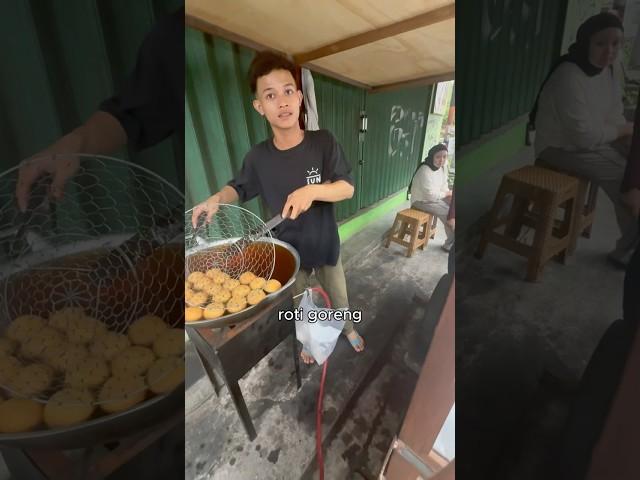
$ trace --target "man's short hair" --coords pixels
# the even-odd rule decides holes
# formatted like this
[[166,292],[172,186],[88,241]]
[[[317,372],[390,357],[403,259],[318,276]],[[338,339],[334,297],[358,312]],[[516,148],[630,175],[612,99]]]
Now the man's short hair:
[[285,57],[277,53],[270,51],[264,51],[256,54],[256,55],[252,61],[249,70],[249,81],[251,90],[254,95],[256,94],[257,84],[258,78],[266,75],[275,70],[286,70],[291,73],[295,82],[296,74],[296,68],[295,64]]

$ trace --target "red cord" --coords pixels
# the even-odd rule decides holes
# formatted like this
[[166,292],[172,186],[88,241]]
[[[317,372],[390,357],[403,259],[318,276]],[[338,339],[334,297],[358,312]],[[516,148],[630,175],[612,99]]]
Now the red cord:
[[[319,392],[317,401],[316,418],[316,446],[317,462],[319,473],[319,480],[324,480],[324,465],[322,447],[322,408],[324,388],[328,361],[328,358],[324,363],[322,372]],[[317,287],[312,289],[312,291],[316,291],[321,294],[328,308],[331,308],[331,303],[329,297],[323,289]]]

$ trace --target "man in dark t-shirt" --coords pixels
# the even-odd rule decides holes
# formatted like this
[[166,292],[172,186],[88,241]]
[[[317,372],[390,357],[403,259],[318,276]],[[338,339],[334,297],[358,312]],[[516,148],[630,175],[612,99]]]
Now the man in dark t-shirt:
[[[251,90],[255,95],[253,105],[257,112],[266,117],[273,131],[273,137],[253,147],[246,156],[241,171],[221,190],[193,208],[192,223],[196,226],[200,215],[205,214],[209,222],[220,204],[227,204],[239,200],[245,202],[258,196],[262,197],[273,215],[280,213],[285,220],[277,228],[276,237],[294,246],[299,253],[301,266],[293,288],[294,295],[303,292],[309,285],[310,276],[314,271],[318,281],[329,297],[334,309],[345,309],[349,307],[345,278],[340,256],[340,245],[333,203],[352,197],[354,190],[351,170],[341,147],[331,133],[325,130],[305,131],[300,128],[298,121],[302,97],[295,80],[295,66],[284,57],[268,52],[256,54],[250,69]],[[343,331],[356,351],[364,350],[364,341],[348,319]],[[312,358],[303,348],[302,357],[305,363],[312,363]]]
[[89,117],[86,122],[25,162],[21,165],[16,193],[19,209],[26,211],[31,185],[46,172],[52,174],[51,194],[55,198],[61,199],[66,181],[76,173],[80,161],[71,154],[110,154],[126,145],[136,151],[150,147],[173,135],[176,142],[176,170],[178,177],[178,185],[183,185],[184,156],[184,6],[175,12],[160,19],[146,37],[139,51],[135,68],[120,91],[100,104],[99,110]]

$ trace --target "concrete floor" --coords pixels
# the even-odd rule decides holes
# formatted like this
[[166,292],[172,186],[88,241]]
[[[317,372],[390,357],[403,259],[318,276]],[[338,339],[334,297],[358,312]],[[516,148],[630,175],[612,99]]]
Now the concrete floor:
[[[612,205],[601,191],[599,195],[597,213],[591,239],[581,239],[576,253],[567,266],[553,261],[544,269],[540,283],[525,283],[526,260],[491,244],[483,260],[476,260],[472,255],[477,239],[469,241],[456,260],[457,283],[456,293],[457,469],[461,477],[467,474],[479,479],[512,479],[522,480],[547,478],[555,450],[571,400],[571,393],[557,385],[572,385],[578,381],[601,336],[609,325],[622,315],[622,289],[624,273],[606,263],[606,255],[613,247],[617,234]],[[498,183],[487,181],[458,189],[458,229],[468,227],[489,205]],[[490,174],[499,179],[502,171],[527,163],[528,152],[524,150],[511,163]],[[541,381],[543,371],[550,372],[561,381],[552,385]]]
[[[326,479],[373,478],[377,476],[393,436],[398,432],[417,379],[417,372],[424,359],[434,327],[423,322],[430,294],[447,268],[447,254],[439,248],[445,238],[442,226],[438,230],[438,235],[424,252],[418,251],[408,260],[398,246],[379,248],[383,235],[392,223],[395,212],[381,219],[347,241],[342,249],[351,308],[363,310],[363,321],[356,327],[366,341],[366,350],[358,355],[342,337],[330,358],[325,388],[323,430]],[[185,429],[187,438],[185,479],[310,479],[316,477],[315,452],[315,407],[321,369],[317,366],[302,366],[303,385],[299,392],[296,388],[290,344],[289,338],[277,347],[239,382],[258,433],[257,439],[250,443],[241,425],[226,389],[217,397],[192,350],[188,349]]]

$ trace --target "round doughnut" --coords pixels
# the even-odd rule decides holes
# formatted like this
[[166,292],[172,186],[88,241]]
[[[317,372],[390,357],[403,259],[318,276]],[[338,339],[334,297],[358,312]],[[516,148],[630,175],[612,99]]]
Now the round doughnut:
[[226,273],[219,271],[212,273],[209,278],[211,278],[215,284],[224,284],[224,282],[230,278]]
[[99,392],[98,400],[102,409],[108,413],[122,412],[140,403],[145,399],[146,393],[146,386],[144,377],[127,375],[128,376],[113,376],[106,381]]
[[187,281],[193,284],[193,283],[197,282],[195,281],[202,278],[206,275],[202,272],[196,271],[190,273],[187,278]]
[[21,363],[16,357],[8,355],[0,355],[0,385],[3,385],[11,381],[19,371],[21,368]]
[[232,290],[232,297],[234,297],[245,298],[251,290],[251,288],[247,285],[243,285],[241,284]]
[[231,293],[229,290],[223,289],[215,295],[213,297],[214,302],[217,303],[226,303],[231,297]]
[[220,269],[216,268],[214,268],[206,271],[205,275],[210,278],[212,278],[215,276],[223,273]]
[[273,293],[279,290],[282,286],[282,284],[276,279],[269,279],[265,284],[263,288],[267,293]]
[[200,306],[208,302],[209,297],[210,296],[203,292],[196,292],[191,298],[189,302],[186,302],[190,305],[195,306]]
[[83,317],[69,317],[68,322],[67,337],[70,342],[76,344],[89,344],[93,339],[107,331],[106,326],[98,320],[89,316],[85,316]]
[[249,285],[251,281],[255,279],[257,277],[251,272],[245,272],[240,275],[239,280],[241,284],[245,285]]
[[154,353],[150,348],[134,345],[119,353],[111,362],[112,370],[114,376],[132,376],[145,374],[155,359]]
[[243,297],[233,297],[228,301],[226,305],[226,309],[231,313],[236,313],[240,311],[245,309],[247,305],[247,300]]
[[97,357],[86,357],[74,365],[68,367],[66,371],[65,380],[66,385],[71,387],[80,389],[89,388],[96,388],[103,384],[110,374],[108,363],[104,359]]
[[185,321],[188,322],[193,322],[201,320],[203,316],[203,311],[201,308],[195,307],[186,307],[185,310]]
[[208,277],[203,277],[200,279],[196,280],[193,284],[193,289],[197,291],[203,291],[214,283],[213,280]]
[[212,283],[206,287],[203,291],[205,293],[210,296],[213,296],[223,290],[225,289],[222,285],[214,283]]
[[129,338],[127,335],[109,331],[94,340],[94,341],[90,346],[90,350],[91,354],[109,361],[113,359],[118,353],[124,350],[131,345]]
[[223,303],[212,303],[208,304],[204,310],[204,319],[213,319],[218,318],[224,315],[225,311],[225,307]]
[[157,337],[169,327],[160,317],[153,315],[145,315],[132,323],[128,329],[128,335],[133,345],[151,346]]
[[65,307],[53,313],[49,316],[48,324],[52,327],[57,329],[63,332],[66,332],[68,328],[69,319],[76,318],[82,318],[86,316],[84,309],[80,307]]
[[223,287],[228,290],[232,290],[238,286],[240,285],[240,281],[232,278],[228,278],[223,284]]
[[146,377],[149,390],[156,394],[160,394],[169,392],[184,382],[185,374],[185,367],[183,358],[172,356],[159,359],[150,367]]
[[51,428],[65,427],[77,424],[88,420],[91,416],[94,410],[92,394],[87,390],[66,388],[55,393],[48,401],[44,408],[44,422]]
[[8,338],[0,337],[0,356],[3,355],[10,355],[14,353],[16,349],[16,343]]
[[251,290],[247,296],[247,302],[251,305],[255,305],[262,301],[266,296],[265,292],[261,289],[254,289],[256,290]]
[[39,396],[51,386],[54,376],[54,372],[52,368],[47,365],[39,363],[35,363],[26,366],[19,369],[17,373],[9,383],[9,388],[14,392],[16,396],[27,397]]
[[39,359],[46,355],[46,352],[50,350],[58,350],[62,344],[66,343],[63,334],[58,330],[49,326],[45,326],[38,332],[26,339],[21,345],[20,352],[25,358],[34,359]]
[[153,351],[157,357],[180,356],[184,354],[185,348],[185,333],[183,329],[171,328],[160,334],[153,344]]
[[249,285],[252,290],[258,289],[262,289],[267,281],[262,277],[256,277],[251,281]]
[[85,345],[73,344],[66,342],[61,343],[54,348],[47,350],[43,356],[43,361],[57,371],[61,372],[65,372],[70,368],[82,362],[89,354],[89,353]]
[[5,433],[15,433],[24,432],[32,430],[42,423],[43,413],[43,404],[28,399],[18,398],[12,398],[0,403],[0,432]]
[[23,342],[35,333],[40,331],[45,325],[46,323],[44,319],[38,316],[32,315],[24,315],[18,317],[11,322],[6,331],[6,337],[17,342]]
[[185,287],[185,292],[184,297],[185,295],[185,301],[189,301],[191,298],[195,293],[196,292],[192,289],[188,287]]

